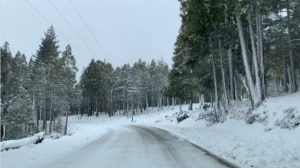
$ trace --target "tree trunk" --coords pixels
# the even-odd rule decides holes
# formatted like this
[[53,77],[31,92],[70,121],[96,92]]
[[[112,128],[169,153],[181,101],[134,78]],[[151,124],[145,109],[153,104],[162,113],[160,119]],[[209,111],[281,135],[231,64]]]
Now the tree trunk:
[[140,109],[140,96],[138,95],[137,108],[136,112],[138,112],[138,109]]
[[3,129],[2,142],[4,140],[6,131],[6,124],[3,124]]
[[50,129],[54,130],[54,121],[56,120],[52,120],[52,128]]
[[90,92],[89,105],[89,115],[92,116],[92,90],[93,90],[91,86],[90,88]]
[[152,109],[153,111],[154,105],[153,95],[151,95],[151,99],[152,99],[151,103]]
[[66,118],[65,122],[64,135],[68,134],[67,133],[67,129],[68,121],[68,110],[66,110]]
[[111,102],[112,98],[112,88],[110,88],[109,91],[109,117],[113,116],[112,115],[111,103],[113,102]]
[[290,67],[288,65],[287,69],[289,80],[289,86],[288,84],[289,91],[291,91],[292,93],[293,89],[292,84],[291,71]]
[[249,9],[248,15],[248,19],[250,35],[251,43],[252,55],[254,68],[255,74],[255,86],[256,94],[257,98],[261,101],[262,95],[261,96],[262,91],[261,86],[261,79],[260,77],[258,64],[257,53],[258,53],[255,46],[255,42],[253,30],[252,25],[251,11]]
[[189,110],[193,110],[192,103],[193,93],[191,89],[191,95],[189,105]]
[[172,106],[171,110],[174,110],[174,97],[172,97]]
[[131,100],[132,110],[132,114],[134,114],[134,109],[133,96],[133,92],[132,94]]
[[203,109],[202,108],[201,104],[202,100],[202,95],[198,94],[199,104],[199,110]]
[[179,99],[179,102],[180,112],[182,112],[181,99]]
[[126,112],[128,118],[129,103],[128,100],[125,102],[127,102],[126,105]]
[[[253,105],[256,106],[260,105],[261,101],[261,97],[259,96],[258,95],[255,86],[254,88],[253,80],[252,78],[250,69],[247,56],[247,50],[243,33],[243,30],[239,14],[236,14],[237,25],[238,29],[239,36],[242,50],[242,54],[243,62],[246,74],[247,82],[249,86],[253,102]],[[255,61],[256,63],[257,66],[257,61]]]
[[169,110],[169,100],[167,96],[167,107]]
[[90,115],[89,111],[89,107],[90,105],[88,101],[88,106],[86,107],[88,107],[87,111],[87,115],[90,116],[89,113]]
[[98,93],[96,91],[96,117],[98,117]]
[[210,107],[213,108],[213,94],[211,92],[211,102]]
[[32,105],[34,116],[34,122],[35,120],[34,124],[36,128],[38,125],[38,121],[37,123],[38,119],[37,121],[38,118],[37,113],[35,106],[35,94],[33,90],[33,98]]
[[[232,60],[233,62],[232,53],[232,49],[230,45],[229,48],[227,51],[228,56],[229,68],[229,84],[230,94],[229,92],[230,96],[229,99],[231,100],[235,100],[234,92],[235,92],[234,84],[233,77],[234,79],[233,71],[233,67]],[[227,26],[228,22],[228,8],[226,4],[225,5],[225,23]]]
[[53,130],[57,132],[57,130],[55,124],[55,118],[53,121]]
[[287,74],[286,76],[287,72],[287,66],[284,60],[284,64],[283,69],[284,67],[283,72],[283,91],[286,92],[288,91],[287,82]]
[[290,64],[291,64],[290,67],[291,72],[290,76],[291,74],[291,79],[290,83],[292,91],[295,92],[297,91],[295,81],[295,75],[294,70],[295,72],[294,65],[294,64],[292,52],[291,36],[290,15],[290,10],[289,5],[290,7],[289,0],[286,0],[287,7],[286,5],[287,11],[287,19],[288,35],[288,42],[289,48]]
[[43,127],[42,123],[41,125],[42,119],[42,109],[40,108],[42,108],[40,104],[39,109],[39,114],[40,114],[39,118],[40,116],[39,121],[39,131],[41,132]]
[[132,123],[133,121],[133,117],[134,111],[133,98],[133,93],[132,95],[132,100],[131,98],[132,106]]
[[226,81],[225,76],[224,65],[223,54],[221,40],[219,35],[218,41],[219,39],[219,51],[221,67],[222,79],[223,89],[225,100],[225,105],[227,106],[229,104],[228,93],[227,95]]
[[159,98],[160,102],[160,109],[163,110],[162,101],[162,97]]
[[124,95],[123,108],[123,115],[125,115],[125,110],[126,112],[125,108],[126,104],[126,99]]
[[37,127],[38,129],[40,125],[39,122],[40,122],[39,115],[38,100],[37,99],[36,112],[36,119]]
[[51,136],[52,126],[52,106],[53,92],[52,94],[52,98],[50,100],[50,114],[49,121],[50,119],[49,133]]
[[296,79],[297,77],[297,81],[298,91],[300,88],[300,83],[299,74],[299,70],[297,68]]
[[277,87],[275,75],[273,75],[273,81],[275,86],[274,90],[275,89],[274,91],[277,96],[278,88]]
[[149,109],[148,101],[148,96],[146,91],[146,96],[145,96],[146,98],[145,102],[146,100],[146,109],[148,113],[149,111],[148,107]]
[[203,109],[204,101],[204,94],[200,94],[202,95],[199,95],[199,108],[200,110]]
[[47,109],[48,111],[47,106],[49,98],[48,96],[49,96],[48,94],[50,90],[50,77],[49,79],[50,73],[50,64],[48,59],[47,64],[48,68],[47,81],[47,86],[45,98],[45,108],[44,121],[43,126],[44,124],[44,129],[46,136],[47,134]]
[[256,15],[257,39],[257,48],[258,58],[260,70],[260,74],[261,92],[261,96],[262,100],[264,100],[266,96],[265,78],[264,65],[263,45],[263,34],[262,21],[262,17],[260,11],[260,7],[258,4],[256,11]]
[[157,99],[158,103],[157,104],[158,110],[159,111],[160,110],[159,105],[160,101],[158,97],[158,101]]
[[46,135],[47,133],[47,119],[46,106],[46,102],[47,102],[45,98],[45,103],[44,112],[43,125],[43,130],[45,133]]
[[234,85],[234,77],[232,61],[233,59],[232,50],[230,47],[228,50],[229,69],[229,73],[230,83],[230,98],[233,100],[237,99],[236,98],[234,94],[235,90],[236,92]]
[[118,107],[119,116],[121,113],[121,107],[122,109],[121,105],[122,107],[122,102],[120,100],[119,105],[119,109]]
[[238,97],[236,85],[236,78],[234,76],[234,81],[235,95],[235,100],[238,100]]
[[216,74],[215,65],[213,53],[212,38],[210,35],[210,45],[211,55],[213,67],[213,77],[214,81],[215,97],[215,108],[217,114],[219,111],[219,103],[218,96],[217,83]]

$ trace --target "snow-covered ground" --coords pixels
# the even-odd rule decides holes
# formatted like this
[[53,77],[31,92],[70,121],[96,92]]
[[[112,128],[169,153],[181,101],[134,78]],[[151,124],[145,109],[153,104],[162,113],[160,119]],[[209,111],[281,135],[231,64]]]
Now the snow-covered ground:
[[47,139],[43,140],[43,142],[36,145],[31,144],[23,146],[18,149],[10,149],[6,152],[5,150],[1,152],[1,168],[28,168],[40,163],[50,160],[55,160],[61,157],[61,156],[65,156],[68,152],[71,152],[80,146],[85,145],[94,140],[104,135],[107,130],[103,126],[101,127],[98,121],[93,120],[89,118],[84,118],[80,120],[75,116],[70,116],[69,120],[69,124],[68,133],[71,133],[71,136],[64,136],[58,139]]
[[[292,94],[278,97],[268,98],[259,108],[254,111],[254,118],[255,122],[252,124],[247,124],[244,119],[248,106],[247,102],[239,103],[233,103],[233,106],[229,108],[229,114],[225,122],[211,125],[207,127],[208,123],[204,120],[198,120],[199,116],[204,111],[194,110],[187,113],[190,117],[177,124],[176,117],[180,107],[176,106],[174,110],[164,107],[164,110],[158,111],[156,107],[148,112],[140,113],[134,116],[134,123],[131,122],[131,116],[129,117],[117,114],[111,118],[102,114],[98,117],[84,117],[80,121],[76,116],[70,117],[69,124],[69,132],[73,132],[71,136],[67,136],[54,140],[47,139],[40,144],[36,145],[25,146],[18,149],[1,152],[1,166],[6,168],[25,167],[29,167],[34,164],[50,159],[58,158],[66,153],[75,149],[79,146],[89,143],[94,139],[104,135],[107,130],[106,125],[110,124],[123,125],[135,124],[152,126],[162,128],[182,137],[223,158],[242,167],[267,167],[271,168],[292,167],[300,167],[300,130],[297,117],[300,115],[300,92]],[[183,105],[183,110],[187,110],[189,105]],[[194,104],[193,108],[198,108],[198,104]]]
[[[269,98],[257,109],[254,110],[254,114],[258,114],[253,124],[247,124],[243,118],[244,114],[247,110],[249,105],[246,103],[240,103],[231,108],[235,112],[229,112],[229,116],[224,123],[220,123],[207,127],[207,122],[204,120],[197,120],[200,112],[196,110],[188,113],[191,117],[177,124],[175,113],[179,111],[179,107],[175,107],[175,110],[166,109],[162,111],[158,112],[156,108],[148,114],[134,116],[134,124],[149,125],[162,128],[176,134],[181,136],[211,152],[224,158],[242,167],[267,167],[271,168],[294,167],[300,168],[300,125],[292,130],[281,126],[286,124],[278,125],[285,117],[289,115],[287,111],[293,111],[294,117],[291,122],[295,124],[298,122],[295,118],[300,115],[300,92],[292,94]],[[126,120],[126,117],[115,117],[107,118],[102,122],[109,122],[127,124],[131,122],[131,118]],[[188,105],[183,105],[183,110],[188,110]],[[194,108],[198,108],[198,104],[194,104]],[[241,117],[237,117],[239,112]]]

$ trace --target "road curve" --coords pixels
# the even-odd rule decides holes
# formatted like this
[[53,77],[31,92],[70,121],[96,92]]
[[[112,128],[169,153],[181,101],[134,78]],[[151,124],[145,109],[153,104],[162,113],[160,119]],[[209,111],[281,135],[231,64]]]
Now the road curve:
[[51,161],[45,165],[40,165],[41,167],[56,168],[207,168],[236,167],[236,166],[218,157],[213,155],[197,146],[164,130],[152,127],[142,126],[111,126],[107,134],[83,147],[82,147],[67,155],[62,157],[58,160]]

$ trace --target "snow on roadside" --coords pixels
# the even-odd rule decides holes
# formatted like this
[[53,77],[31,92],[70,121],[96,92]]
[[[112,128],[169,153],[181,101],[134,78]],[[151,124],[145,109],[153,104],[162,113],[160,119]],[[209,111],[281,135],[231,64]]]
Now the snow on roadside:
[[82,120],[78,120],[76,116],[70,116],[69,119],[68,133],[71,133],[71,136],[64,136],[58,139],[47,139],[43,140],[43,142],[36,145],[30,144],[23,146],[18,149],[10,149],[6,152],[5,150],[1,152],[1,168],[28,168],[45,161],[49,159],[54,160],[59,157],[88,143],[100,137],[107,132],[107,128],[106,130],[102,123],[101,127],[98,121],[92,120],[88,118],[84,117]]
[[[205,120],[197,120],[200,111],[189,111],[190,117],[177,124],[175,113],[179,111],[179,107],[175,107],[175,110],[166,109],[158,112],[155,108],[148,115],[146,112],[134,116],[134,123],[131,123],[131,117],[117,116],[109,118],[105,116],[100,117],[103,123],[130,124],[145,125],[157,127],[164,129],[182,137],[217,155],[242,167],[257,168],[263,167],[268,168],[281,168],[283,167],[300,168],[300,126],[292,129],[282,127],[276,123],[286,117],[288,109],[293,109],[295,118],[300,112],[300,92],[283,96],[268,98],[259,108],[254,110],[254,114],[257,114],[254,124],[247,124],[243,118],[243,113],[247,113],[248,103],[240,103],[234,110],[225,122],[216,124],[208,127]],[[183,105],[183,110],[187,110],[189,105]],[[296,120],[291,123],[297,125]],[[193,107],[199,107],[195,103]],[[240,114],[236,115],[237,111]]]
[[[268,98],[259,108],[254,110],[255,120],[253,124],[247,124],[243,118],[247,112],[248,105],[247,102],[237,103],[232,107],[228,117],[224,123],[220,123],[207,127],[207,121],[198,119],[201,112],[196,110],[187,112],[190,117],[177,124],[176,116],[178,116],[179,107],[175,105],[175,110],[171,110],[166,107],[162,111],[157,111],[157,108],[151,109],[149,113],[145,112],[134,115],[134,123],[131,122],[131,116],[126,117],[120,114],[110,117],[102,114],[97,117],[83,117],[82,121],[74,117],[70,117],[68,131],[73,135],[61,137],[60,139],[46,139],[41,144],[35,145],[27,145],[15,150],[10,150],[1,152],[1,167],[8,168],[27,168],[49,159],[54,160],[78,148],[103,135],[107,132],[106,124],[125,125],[131,125],[131,124],[152,126],[161,128],[192,142],[209,151],[241,167],[258,168],[263,167],[268,168],[295,167],[299,168],[300,164],[300,126],[297,127],[297,117],[300,112],[300,92],[292,94],[278,97]],[[292,122],[287,122],[287,117],[293,117]],[[183,110],[187,110],[189,105],[183,105]],[[194,107],[199,107],[195,103]]]
[[7,148],[17,148],[23,146],[32,144],[37,142],[37,140],[39,140],[43,138],[44,136],[44,132],[39,132],[41,133],[38,133],[32,136],[32,137],[20,139],[21,140],[11,140],[0,142],[1,147],[1,151]]

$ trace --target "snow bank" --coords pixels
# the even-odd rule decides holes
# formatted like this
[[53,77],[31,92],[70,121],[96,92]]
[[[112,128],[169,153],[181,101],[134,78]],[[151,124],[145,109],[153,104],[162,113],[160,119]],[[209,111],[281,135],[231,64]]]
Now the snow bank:
[[[135,123],[131,123],[131,118],[130,120],[123,116],[116,116],[109,118],[106,116],[100,116],[103,123],[148,125],[161,128],[169,131],[187,140],[192,142],[209,151],[223,158],[244,168],[258,168],[262,167],[269,168],[280,168],[284,167],[295,168],[299,168],[300,164],[300,126],[299,122],[300,106],[300,92],[269,98],[260,106],[252,112],[253,120],[252,124],[247,123],[249,109],[251,105],[249,101],[235,101],[231,102],[232,106],[228,110],[229,114],[225,122],[214,124],[209,120],[205,120],[205,116],[209,114],[209,109],[205,112],[196,110],[185,112],[190,117],[178,123],[176,119],[180,115],[178,106],[175,106],[175,110],[171,110],[164,107],[164,110],[158,112],[157,109],[150,110],[149,114],[146,112],[134,116]],[[187,110],[189,105],[183,105],[183,110]],[[194,104],[194,107],[198,107],[198,104]]]
[[1,151],[7,148],[16,148],[27,145],[36,143],[39,140],[43,139],[44,135],[44,132],[40,132],[40,133],[33,135],[32,137],[20,139],[18,140],[10,140],[1,142]]
[[1,168],[27,168],[40,167],[39,165],[48,161],[56,160],[64,156],[68,155],[69,152],[74,152],[74,151],[104,135],[108,131],[103,123],[100,128],[100,121],[91,119],[87,117],[83,117],[80,121],[76,116],[69,116],[68,134],[72,136],[63,136],[58,139],[47,138],[46,134],[43,142],[38,145],[32,145],[32,143],[28,145],[22,146],[20,148],[1,152]]

